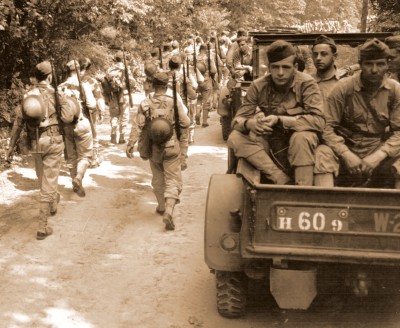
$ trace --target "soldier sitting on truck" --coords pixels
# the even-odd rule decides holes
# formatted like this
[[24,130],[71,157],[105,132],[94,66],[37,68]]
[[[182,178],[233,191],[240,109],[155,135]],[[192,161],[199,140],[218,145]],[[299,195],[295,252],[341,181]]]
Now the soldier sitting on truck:
[[299,185],[313,185],[314,156],[318,143],[318,134],[324,129],[325,123],[323,115],[323,103],[321,94],[317,84],[312,77],[297,70],[296,57],[296,51],[292,44],[282,40],[277,40],[271,44],[267,52],[269,73],[252,82],[243,101],[234,118],[232,124],[233,130],[228,139],[228,144],[233,150],[236,156],[247,159],[254,167],[266,175],[269,180],[276,184],[291,184],[291,176],[293,172],[295,183]]
[[400,84],[386,76],[391,55],[390,51],[387,45],[377,39],[372,39],[364,43],[360,49],[359,60],[361,71],[348,78],[339,81],[327,97],[327,105],[325,109],[326,127],[322,136],[324,144],[319,146],[316,153],[315,180],[315,185],[327,187],[333,187],[334,185],[354,187],[358,186],[386,188],[400,188],[400,167],[398,160],[400,153]]
[[253,60],[251,47],[249,46],[247,37],[242,37],[238,39],[239,48],[235,52],[233,56],[233,61],[232,63],[234,71],[234,78],[239,80],[252,81],[252,68]]

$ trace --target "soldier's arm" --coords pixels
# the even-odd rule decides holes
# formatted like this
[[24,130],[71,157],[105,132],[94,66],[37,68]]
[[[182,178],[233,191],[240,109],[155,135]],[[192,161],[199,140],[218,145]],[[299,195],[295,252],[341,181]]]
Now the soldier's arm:
[[232,122],[232,128],[244,133],[248,133],[248,129],[246,126],[246,121],[253,119],[258,105],[258,96],[260,92],[260,89],[257,82],[252,82],[248,90],[241,106],[237,111],[235,116]]
[[395,157],[400,156],[400,83],[394,83],[394,100],[392,106],[389,110],[390,127],[390,131],[392,132],[391,136],[390,136],[379,150],[385,153],[390,157]]
[[323,99],[319,88],[316,82],[310,79],[301,83],[301,95],[303,106],[287,109],[285,110],[290,116],[280,116],[280,120],[284,129],[299,131],[309,131],[307,130],[322,132],[325,126],[325,120],[323,112]]
[[7,156],[6,161],[11,164],[15,150],[15,147],[20,137],[21,132],[23,129],[24,125],[24,121],[22,117],[21,109],[22,108],[18,107],[16,109],[17,115],[13,123],[13,126],[11,132],[10,142],[8,148]]

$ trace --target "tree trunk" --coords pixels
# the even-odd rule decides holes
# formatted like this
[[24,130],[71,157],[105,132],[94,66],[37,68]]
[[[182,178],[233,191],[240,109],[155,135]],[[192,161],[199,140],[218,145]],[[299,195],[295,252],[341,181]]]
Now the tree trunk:
[[363,0],[361,16],[361,25],[360,32],[366,32],[367,30],[367,25],[368,9],[368,5],[369,1],[367,0]]

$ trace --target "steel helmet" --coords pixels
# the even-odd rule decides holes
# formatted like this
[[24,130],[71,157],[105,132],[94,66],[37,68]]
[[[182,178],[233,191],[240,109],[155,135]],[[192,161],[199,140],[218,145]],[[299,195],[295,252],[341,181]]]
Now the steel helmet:
[[149,135],[152,142],[159,145],[164,143],[168,141],[172,136],[173,135],[173,131],[172,124],[166,119],[162,117],[157,117],[150,122],[149,129]]
[[22,109],[23,117],[26,119],[31,121],[35,121],[39,122],[43,120],[45,116],[45,109],[42,97],[39,95],[28,95],[23,99],[22,104]]
[[74,114],[74,118],[77,119],[80,115],[81,111],[81,107],[79,103],[75,97],[69,96],[65,96],[66,99]]

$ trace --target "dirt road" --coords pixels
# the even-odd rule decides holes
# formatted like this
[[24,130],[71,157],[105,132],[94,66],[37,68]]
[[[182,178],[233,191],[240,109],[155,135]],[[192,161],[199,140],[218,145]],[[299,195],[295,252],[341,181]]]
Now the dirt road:
[[176,207],[176,231],[165,233],[160,215],[155,214],[156,202],[151,190],[149,163],[138,158],[131,160],[125,157],[125,145],[109,145],[108,125],[102,125],[100,131],[104,160],[100,167],[89,170],[85,180],[87,195],[83,200],[73,193],[67,171],[63,170],[59,181],[62,198],[58,213],[50,222],[54,229],[54,235],[42,241],[35,240],[37,207],[35,202],[37,195],[35,175],[30,162],[25,160],[0,174],[0,328],[33,327],[78,328],[186,328],[195,327],[214,328],[225,327],[240,328],[287,327],[399,327],[398,301],[391,299],[353,300],[340,306],[316,305],[309,312],[294,313],[279,311],[270,299],[258,296],[250,304],[248,314],[245,318],[233,320],[224,319],[217,314],[215,303],[215,282],[203,260],[203,236],[204,214],[208,181],[211,174],[225,172],[227,150],[221,136],[217,113],[211,112],[210,127],[196,129],[196,142],[190,149],[189,168],[183,172],[184,186],[181,204]]

